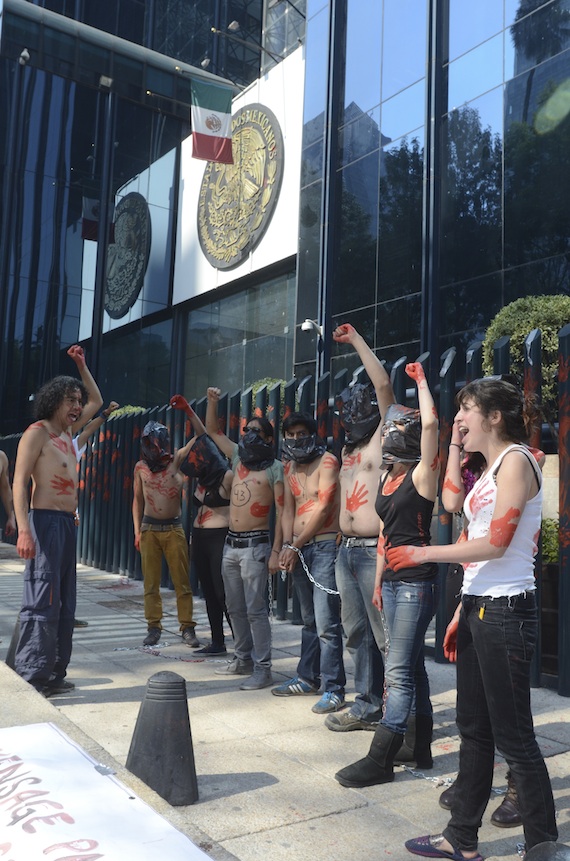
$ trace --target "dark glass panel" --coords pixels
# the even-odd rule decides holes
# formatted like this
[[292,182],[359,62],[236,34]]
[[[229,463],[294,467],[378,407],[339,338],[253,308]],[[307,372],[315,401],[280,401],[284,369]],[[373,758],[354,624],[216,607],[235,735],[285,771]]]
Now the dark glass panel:
[[381,155],[380,182],[379,228],[379,297],[386,298],[418,292],[421,286],[423,173],[423,144],[420,138],[414,137],[410,140],[404,138],[385,147]]
[[[567,254],[562,254],[511,269],[506,269],[504,275],[504,305],[509,303],[520,297],[540,295],[552,295],[561,294],[570,295],[570,261]],[[569,322],[568,320],[560,320],[560,327]]]
[[557,0],[542,4],[535,0],[522,0],[515,16],[517,21],[509,28],[508,35],[514,49],[514,66],[507,67],[507,77],[519,74],[569,48],[570,12],[566,0]]
[[[355,310],[344,311],[333,316],[332,321],[332,329],[346,322],[350,322],[362,336],[370,347],[374,349],[376,332],[376,308],[373,304],[369,306]],[[332,342],[331,349],[332,357],[349,357],[356,354],[351,353],[352,348],[348,345]],[[351,365],[351,370],[362,364],[361,360],[356,356],[355,360],[356,364]],[[342,366],[348,367],[348,363]]]
[[324,148],[324,140],[322,139],[303,149],[301,163],[301,187],[303,188],[315,182],[322,179]]
[[319,280],[320,248],[321,237],[322,183],[317,182],[306,188],[302,189],[300,199],[300,229],[298,263],[298,275],[297,320],[302,320],[307,317],[315,318],[317,311],[317,300]]
[[112,397],[120,403],[146,407],[167,403],[171,394],[169,390],[170,372],[172,320],[168,320],[144,329],[111,338],[104,339],[101,363],[101,372],[99,382],[101,389],[112,393]]
[[459,106],[500,85],[503,81],[503,38],[501,34],[449,64],[448,71],[448,104],[449,110],[455,109]]
[[503,0],[480,0],[476,3],[465,3],[465,0],[449,0],[449,59],[452,60],[465,53],[500,32],[503,28]]
[[332,313],[337,314],[344,310],[372,304],[375,300],[376,278],[378,191],[378,152],[354,163],[338,174],[339,190],[337,232],[337,254],[332,295]]
[[399,93],[382,104],[381,115],[381,123],[383,135],[389,140],[394,140],[425,125],[425,99],[426,95],[425,79]]
[[[325,8],[313,18],[307,21],[305,52],[305,80],[311,84],[305,87],[304,100],[304,113],[305,133],[307,130],[307,124],[324,116],[327,94],[328,72],[329,34],[329,22],[328,9]],[[314,140],[321,135],[314,134],[310,140]],[[319,125],[323,128],[323,118]]]
[[504,304],[503,280],[502,272],[497,272],[484,278],[474,279],[441,289],[440,295],[441,330],[448,335],[467,333],[465,337],[472,341],[477,333],[484,332],[490,321]]
[[[445,117],[443,128],[444,153],[443,158],[444,168],[441,201],[441,283],[454,282],[499,269],[501,265],[502,225],[501,221],[502,145],[500,137],[483,124],[476,102],[473,106],[464,106]],[[501,90],[497,90],[496,99],[500,98]]]
[[384,0],[384,15],[382,49],[382,101],[424,77],[426,68],[427,22],[427,11],[430,4],[424,0]]
[[[392,301],[379,303],[377,307],[376,334],[376,347],[381,358],[385,358],[385,349],[390,348],[395,348],[409,342],[415,342],[416,337],[419,340],[421,313],[421,295],[417,294]],[[405,352],[402,346],[401,353]]]
[[[507,268],[541,258],[557,257],[570,251],[570,211],[568,205],[568,191],[570,179],[570,117],[567,112],[567,80],[570,75],[570,53],[566,52],[528,74],[526,82],[519,77],[507,84],[506,129],[504,146],[505,176],[505,264]],[[546,128],[542,134],[537,131],[544,123]],[[532,107],[542,102],[536,113]],[[527,124],[527,119],[530,123],[534,114],[534,124]]]
[[371,3],[367,0],[352,0],[347,6],[344,90],[344,114],[340,121],[344,123],[350,121],[353,110],[366,113],[380,103],[380,74],[381,58],[382,2]]
[[[379,149],[381,143],[387,143],[387,139],[382,137],[379,126],[380,112],[378,108],[368,114],[360,111],[353,106],[356,117],[347,125],[343,126],[339,133],[339,163],[344,166],[362,157]],[[345,119],[349,113],[345,112]]]

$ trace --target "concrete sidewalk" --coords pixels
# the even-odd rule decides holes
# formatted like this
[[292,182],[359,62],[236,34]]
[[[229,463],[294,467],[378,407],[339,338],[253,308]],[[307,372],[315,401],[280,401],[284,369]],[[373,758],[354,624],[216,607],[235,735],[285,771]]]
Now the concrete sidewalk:
[[[276,698],[267,690],[248,692],[238,690],[241,680],[218,676],[214,672],[227,658],[199,658],[179,639],[174,593],[163,590],[165,613],[162,642],[153,650],[141,649],[145,630],[141,584],[85,566],[78,566],[78,617],[89,621],[89,627],[75,630],[73,654],[68,676],[78,686],[71,694],[45,700],[4,665],[0,664],[2,692],[1,727],[52,721],[104,764],[116,763],[119,778],[215,859],[249,861],[313,861],[316,857],[336,861],[370,861],[385,858],[411,859],[402,844],[413,836],[440,831],[449,817],[438,805],[439,792],[456,776],[458,740],[454,719],[455,668],[428,661],[435,721],[434,769],[421,774],[398,768],[393,784],[356,790],[342,788],[334,779],[335,771],[366,754],[372,736],[369,732],[331,733],[324,725],[324,717],[311,713],[315,697]],[[166,669],[186,678],[200,800],[190,806],[173,808],[124,768],[141,702],[149,677]],[[551,776],[557,805],[560,841],[570,845],[570,701],[547,689],[534,689],[532,696],[537,733]],[[11,546],[0,543],[0,659],[4,661],[20,605],[22,563]],[[273,621],[274,675],[277,682],[294,674],[299,654],[300,628],[285,622]],[[490,815],[500,802],[499,794],[491,799],[480,834],[480,852],[489,859],[515,855],[523,829],[500,830],[489,824]],[[196,599],[197,636],[207,642],[209,631],[204,603]],[[495,788],[505,790],[505,765],[497,757]],[[347,657],[347,700],[354,697],[351,662]]]

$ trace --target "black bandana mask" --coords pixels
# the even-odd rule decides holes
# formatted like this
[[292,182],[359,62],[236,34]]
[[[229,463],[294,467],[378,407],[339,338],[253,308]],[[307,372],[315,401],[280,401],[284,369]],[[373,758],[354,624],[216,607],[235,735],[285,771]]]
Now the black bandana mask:
[[309,463],[324,454],[326,450],[326,446],[322,439],[315,433],[309,436],[297,439],[287,438],[283,439],[282,446],[282,454],[284,460],[292,460],[299,464]]
[[151,421],[144,427],[141,438],[141,456],[149,468],[153,473],[162,471],[167,468],[172,459],[170,444],[169,431],[165,426],[155,421]]
[[[382,466],[387,467],[397,462],[416,463],[421,460],[420,444],[421,440],[421,424],[419,410],[413,409],[397,404],[393,404],[387,409],[385,420],[382,429]],[[403,429],[397,426],[403,424]]]
[[345,443],[352,446],[374,433],[380,422],[380,415],[376,396],[373,386],[369,384],[355,383],[354,385],[343,390],[339,397],[338,404],[341,423],[345,432]]
[[253,471],[258,471],[266,469],[272,464],[275,459],[273,444],[264,441],[257,430],[253,429],[248,429],[242,436],[238,445],[238,455],[240,460],[244,466]]

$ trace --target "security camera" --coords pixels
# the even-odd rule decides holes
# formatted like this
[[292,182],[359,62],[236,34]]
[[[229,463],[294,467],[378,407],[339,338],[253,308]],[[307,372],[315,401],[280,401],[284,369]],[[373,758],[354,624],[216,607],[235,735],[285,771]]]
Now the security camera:
[[30,54],[27,48],[24,48],[20,54],[18,61],[21,66],[25,66],[28,62],[30,59]]
[[309,319],[305,319],[301,325],[301,330],[304,331],[310,331],[313,329],[314,325],[313,321]]

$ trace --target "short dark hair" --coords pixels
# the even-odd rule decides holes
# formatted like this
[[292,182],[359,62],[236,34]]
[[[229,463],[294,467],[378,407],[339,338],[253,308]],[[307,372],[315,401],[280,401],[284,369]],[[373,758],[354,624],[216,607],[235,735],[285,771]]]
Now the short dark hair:
[[260,426],[262,431],[266,437],[273,439],[274,435],[273,427],[271,423],[267,418],[262,416],[253,415],[246,421],[246,427],[253,421],[257,421]]
[[317,433],[317,424],[314,418],[307,413],[301,412],[292,412],[283,420],[282,429],[284,435],[293,425],[303,425],[307,430],[311,434]]
[[80,390],[82,407],[84,407],[88,400],[88,393],[86,387],[81,381],[74,377],[61,375],[54,378],[43,385],[39,390],[34,399],[34,412],[37,420],[50,420],[66,398],[76,391]]

